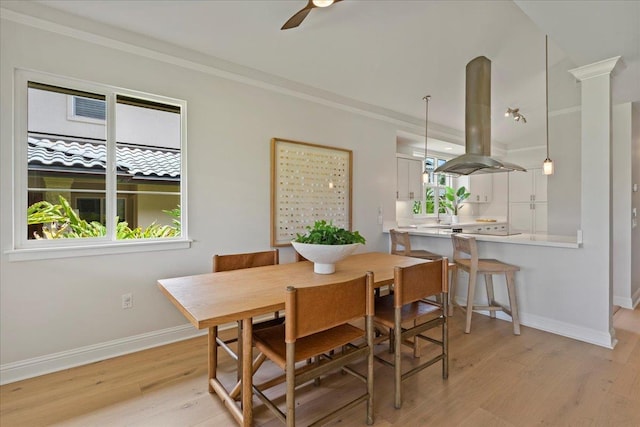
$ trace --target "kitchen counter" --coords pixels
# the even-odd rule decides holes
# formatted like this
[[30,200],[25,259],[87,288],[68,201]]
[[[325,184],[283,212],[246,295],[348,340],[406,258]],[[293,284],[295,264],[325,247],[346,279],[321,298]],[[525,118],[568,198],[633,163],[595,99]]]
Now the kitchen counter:
[[[501,235],[477,234],[463,234],[475,237],[477,241],[513,244],[520,245],[527,245],[568,248],[578,248],[582,247],[582,243],[577,241],[577,237],[566,236],[535,234],[530,234],[522,233],[502,236]],[[383,228],[383,232],[388,233],[390,228],[394,228],[400,231],[405,231],[414,236],[419,236],[450,239],[451,231],[447,229],[428,227],[412,228],[414,227],[396,227],[386,224]]]

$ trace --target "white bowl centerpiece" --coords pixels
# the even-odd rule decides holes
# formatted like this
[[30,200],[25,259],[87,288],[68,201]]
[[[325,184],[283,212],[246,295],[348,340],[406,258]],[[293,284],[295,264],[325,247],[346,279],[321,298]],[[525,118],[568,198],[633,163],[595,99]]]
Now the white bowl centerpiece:
[[325,220],[315,221],[314,226],[307,226],[308,231],[305,235],[298,234],[292,242],[294,249],[302,256],[310,261],[314,262],[314,272],[320,274],[331,274],[335,272],[335,263],[347,257],[353,253],[359,245],[365,243],[365,238],[360,235],[358,231],[350,231],[334,226],[332,222],[327,223]]

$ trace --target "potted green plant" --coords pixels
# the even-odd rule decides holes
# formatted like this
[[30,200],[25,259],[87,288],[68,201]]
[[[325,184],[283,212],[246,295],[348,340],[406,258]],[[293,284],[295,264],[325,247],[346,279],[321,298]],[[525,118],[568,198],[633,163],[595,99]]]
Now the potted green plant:
[[320,274],[331,274],[335,272],[335,263],[345,258],[354,252],[358,245],[365,243],[365,238],[360,235],[358,231],[350,231],[336,226],[330,221],[321,220],[315,222],[313,226],[307,226],[308,233],[302,234],[297,234],[296,238],[292,241],[292,245],[298,253],[310,261],[314,262],[314,272]]
[[464,186],[461,187],[456,190],[453,188],[448,186],[445,188],[444,201],[443,199],[444,205],[451,215],[451,223],[453,224],[458,223],[458,214],[460,209],[464,206],[462,202],[468,198],[470,194]]

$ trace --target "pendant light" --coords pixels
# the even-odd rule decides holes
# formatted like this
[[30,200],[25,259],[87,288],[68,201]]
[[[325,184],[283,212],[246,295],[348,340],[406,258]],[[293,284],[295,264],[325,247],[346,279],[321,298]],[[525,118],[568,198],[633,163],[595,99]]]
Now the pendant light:
[[549,36],[545,35],[545,71],[546,101],[546,158],[543,163],[543,171],[544,175],[551,175],[554,173],[554,169],[553,162],[550,158],[549,153],[549,130],[548,119],[549,115],[548,96],[548,37]]
[[424,160],[423,183],[428,184],[430,180],[430,176],[427,165],[427,150],[428,128],[428,115],[430,95],[427,95],[422,98],[426,101],[425,127],[425,141],[424,156]]

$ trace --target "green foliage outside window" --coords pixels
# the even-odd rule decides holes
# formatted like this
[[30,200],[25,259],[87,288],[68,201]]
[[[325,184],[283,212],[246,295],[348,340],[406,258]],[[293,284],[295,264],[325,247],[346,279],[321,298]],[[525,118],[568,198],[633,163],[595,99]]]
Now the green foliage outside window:
[[[59,196],[59,204],[55,204],[45,201],[40,201],[28,207],[27,212],[28,225],[42,225],[41,234],[34,232],[35,239],[85,238],[90,237],[100,237],[106,235],[106,226],[98,221],[88,221],[81,219],[64,197]],[[175,209],[162,211],[172,217],[173,226],[159,224],[154,222],[145,228],[138,227],[131,229],[126,221],[117,221],[116,230],[116,239],[135,239],[176,237],[181,235],[181,212],[179,204]]]

